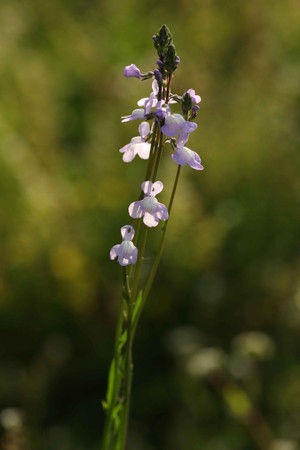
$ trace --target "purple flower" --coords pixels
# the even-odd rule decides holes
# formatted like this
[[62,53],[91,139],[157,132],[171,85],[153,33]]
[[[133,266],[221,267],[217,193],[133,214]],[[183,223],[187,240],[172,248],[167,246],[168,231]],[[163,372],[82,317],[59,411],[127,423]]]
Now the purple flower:
[[187,92],[190,96],[192,100],[193,103],[197,104],[201,102],[201,98],[198,94],[197,96],[194,89],[189,89]]
[[168,115],[165,119],[165,122],[161,129],[161,130],[166,136],[173,137],[177,136],[182,130],[184,127],[186,122],[182,115],[175,113],[176,114],[172,114]]
[[119,150],[123,155],[123,161],[127,163],[132,161],[136,155],[143,159],[148,159],[150,151],[151,145],[146,140],[149,135],[150,131],[150,127],[148,122],[142,122],[139,126],[139,130],[140,136],[134,137],[132,138],[130,143],[126,145]]
[[121,233],[123,240],[121,244],[117,244],[112,247],[110,251],[110,259],[113,260],[117,258],[120,265],[125,266],[131,264],[135,264],[137,259],[138,250],[131,241],[132,241],[135,232],[133,227],[129,225],[126,225],[121,228]]
[[184,146],[186,142],[187,142],[189,138],[189,134],[194,131],[197,127],[197,124],[194,122],[186,121],[178,136],[177,142],[177,146]]
[[146,99],[144,103],[144,115],[150,114],[151,113],[151,109],[156,106],[158,101],[155,93],[153,91],[147,99]]
[[175,151],[172,155],[172,157],[175,162],[180,165],[188,165],[192,168],[196,170],[203,170],[204,168],[201,163],[201,159],[200,157],[197,153],[186,147],[177,147]]
[[167,104],[162,100],[158,102],[157,103],[156,108],[154,114],[157,119],[162,120],[166,118],[170,112],[170,108],[168,104]]
[[132,77],[141,78],[141,74],[142,75],[140,70],[135,64],[131,64],[125,67],[123,72],[124,76],[128,78],[128,77]]
[[197,128],[197,124],[193,122],[186,121],[182,115],[176,113],[165,116],[165,124],[161,127],[161,131],[168,137],[173,137],[178,136],[177,144],[182,147],[187,141],[190,133]]
[[152,83],[152,91],[149,97],[148,98],[144,98],[140,99],[137,103],[139,107],[140,106],[144,107],[144,114],[149,114],[151,111],[152,107],[155,107],[157,103],[158,102],[157,97],[159,90],[158,82],[157,82],[155,78]]
[[129,214],[132,218],[139,218],[143,217],[143,223],[149,227],[156,227],[160,220],[168,220],[168,212],[167,207],[163,204],[158,202],[155,196],[163,190],[163,184],[160,180],[153,183],[150,181],[146,181],[141,184],[142,189],[145,194],[144,199],[131,203],[128,208]]
[[144,109],[135,109],[132,113],[131,115],[123,116],[122,116],[121,120],[122,118],[121,122],[128,122],[134,120],[139,120],[144,118]]

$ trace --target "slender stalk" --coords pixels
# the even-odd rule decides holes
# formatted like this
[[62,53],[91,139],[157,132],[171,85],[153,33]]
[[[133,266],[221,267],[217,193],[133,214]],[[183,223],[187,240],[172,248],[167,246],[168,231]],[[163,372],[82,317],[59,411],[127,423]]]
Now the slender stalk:
[[148,232],[148,227],[147,227],[143,224],[142,223],[142,228],[139,245],[139,250],[137,262],[135,268],[134,276],[132,284],[132,296],[133,302],[135,302],[137,297],[139,281],[141,266],[143,261],[146,243]]
[[[126,300],[125,298],[129,292],[123,290],[123,293],[120,305],[120,309],[118,317],[118,321],[115,339],[114,352],[111,369],[113,372],[112,376],[114,381],[113,382],[112,392],[110,402],[108,406],[109,408],[107,412],[103,435],[102,450],[114,450],[114,443],[116,434],[114,427],[114,413],[116,406],[118,403],[118,398],[120,389],[121,381],[119,373],[120,361],[121,357],[119,345],[122,334],[124,328],[124,324],[126,319]],[[125,287],[123,283],[123,289],[127,287],[127,283],[125,283]],[[126,277],[123,276],[123,282]],[[108,388],[109,391],[109,385]]]
[[166,97],[166,103],[170,102],[169,101],[170,90],[170,86],[172,78],[172,75],[169,75],[167,81]]
[[[132,358],[132,346],[133,342],[132,337],[132,324],[133,302],[134,299],[130,294],[128,304],[127,327],[127,337],[125,353],[125,368],[124,391],[124,411],[121,420],[120,430],[117,443],[116,450],[123,450],[125,447],[127,438],[128,422],[130,407],[131,392],[132,380],[133,369]],[[127,271],[126,267],[124,271],[125,275],[125,280],[126,286],[130,292],[129,284],[127,284],[128,280]]]
[[[128,267],[123,267],[123,292],[119,315],[115,344],[113,363],[113,381],[112,392],[103,435],[102,450],[124,450],[126,444],[130,403],[133,365],[132,364],[132,347],[133,341],[132,336],[132,327],[133,299],[129,282]],[[119,425],[116,425],[116,417],[118,415]]]
[[[157,145],[157,136],[159,131],[159,127],[157,122],[155,122],[153,128],[153,133],[151,143],[149,158],[149,162],[147,168],[146,174],[145,176],[145,180],[148,180],[152,172],[152,168],[155,161],[155,152]],[[143,192],[141,192],[141,197],[143,196]]]
[[163,145],[163,136],[161,132],[162,131],[159,131],[158,136],[158,141],[157,150],[155,156],[155,160],[152,169],[150,177],[151,181],[155,181],[157,174],[158,169],[162,153]]

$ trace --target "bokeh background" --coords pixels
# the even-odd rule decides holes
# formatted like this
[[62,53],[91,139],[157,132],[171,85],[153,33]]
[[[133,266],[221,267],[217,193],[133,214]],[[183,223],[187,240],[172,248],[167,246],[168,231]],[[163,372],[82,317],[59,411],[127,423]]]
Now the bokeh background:
[[[300,116],[300,6],[296,0],[246,1],[181,0],[165,1],[26,0],[2,0],[0,4],[0,233],[0,437],[3,450],[98,450],[104,416],[100,404],[105,395],[107,369],[111,358],[120,290],[120,271],[118,265],[107,258],[111,246],[120,241],[119,227],[127,222],[127,205],[135,199],[145,172],[142,160],[124,166],[118,150],[137,134],[137,123],[120,124],[120,116],[131,112],[139,98],[149,95],[150,83],[122,77],[123,66],[134,62],[144,71],[153,69],[156,59],[151,38],[164,22],[171,28],[181,62],[173,82],[173,92],[181,93],[192,87],[202,96],[198,130],[191,136],[189,146],[200,153],[206,170],[200,173],[185,167],[178,191],[160,269],[144,314],[135,347],[135,372],[129,450],[244,450],[267,449],[271,440],[273,450],[295,450],[300,436],[300,244],[299,120]],[[166,156],[160,175],[170,193],[175,167]]]

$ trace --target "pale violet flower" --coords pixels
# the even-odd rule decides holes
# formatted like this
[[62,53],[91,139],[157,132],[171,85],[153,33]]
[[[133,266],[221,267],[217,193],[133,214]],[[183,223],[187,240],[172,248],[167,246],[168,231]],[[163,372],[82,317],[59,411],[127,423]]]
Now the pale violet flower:
[[133,227],[129,225],[126,225],[121,228],[121,233],[123,240],[121,244],[117,244],[112,247],[110,251],[110,259],[112,260],[118,258],[118,263],[123,266],[136,263],[137,259],[138,250],[132,242],[133,237],[135,232]]
[[[154,79],[152,83],[152,91],[149,97],[147,98],[142,98],[137,102],[138,106],[143,106],[145,115],[151,113],[152,108],[156,108],[156,111],[161,109],[165,106],[165,110],[169,109],[164,100],[158,100],[159,87],[158,83],[156,79]],[[169,103],[176,103],[175,100],[171,99],[170,98]]]
[[126,145],[119,150],[123,155],[123,161],[127,163],[132,161],[136,155],[145,160],[149,158],[150,151],[151,145],[146,140],[150,133],[150,127],[148,122],[142,122],[139,126],[139,130],[140,136],[134,137],[132,138],[130,143]]
[[169,114],[170,116],[170,109],[169,104],[166,104],[165,101],[161,100],[162,101],[157,102],[156,108],[154,114],[157,119],[161,120],[165,119]]
[[152,92],[149,97],[149,98],[145,100],[144,105],[144,113],[145,117],[146,115],[151,113],[152,108],[156,106],[158,102],[156,95],[154,92]]
[[128,78],[128,77],[132,77],[141,78],[141,74],[142,75],[140,70],[135,64],[131,64],[125,67],[123,72],[124,76]]
[[167,207],[163,204],[158,202],[155,196],[163,190],[163,184],[160,180],[153,183],[150,181],[144,181],[141,186],[143,191],[145,195],[144,199],[131,203],[128,208],[129,214],[132,218],[142,218],[145,225],[149,227],[156,227],[160,220],[168,220],[168,212]]
[[189,138],[189,134],[194,131],[197,127],[198,126],[195,122],[187,121],[186,121],[183,127],[180,131],[177,140],[177,146],[179,146],[181,147],[185,145]]
[[157,103],[157,97],[159,90],[158,82],[155,78],[152,83],[152,91],[149,97],[147,98],[142,98],[137,102],[138,106],[140,106],[144,107],[145,113],[145,114],[150,112],[152,107],[155,107]]
[[144,119],[144,109],[135,109],[132,113],[131,115],[123,116],[120,118],[122,119],[121,122],[128,122],[133,120],[137,120]]
[[201,102],[201,98],[200,96],[196,94],[194,89],[189,89],[187,92],[190,96],[192,100],[192,103],[197,104]]
[[161,127],[161,131],[168,137],[177,137],[177,145],[182,146],[186,143],[189,137],[189,134],[197,128],[197,124],[193,122],[187,121],[184,119],[182,115],[176,113],[165,116],[165,124]]
[[178,164],[181,165],[188,165],[192,168],[196,170],[203,170],[204,168],[201,163],[201,159],[199,155],[194,151],[186,147],[177,147],[175,151],[172,155],[173,160]]

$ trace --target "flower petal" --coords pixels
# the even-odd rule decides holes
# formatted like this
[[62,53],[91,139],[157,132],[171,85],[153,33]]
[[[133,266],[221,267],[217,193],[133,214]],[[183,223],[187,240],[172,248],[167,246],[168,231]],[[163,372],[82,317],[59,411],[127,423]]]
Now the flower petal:
[[124,153],[122,158],[125,163],[128,163],[132,161],[136,155],[136,151],[135,153],[134,148],[131,144]]
[[156,227],[158,225],[159,221],[159,219],[155,217],[155,215],[148,212],[145,212],[143,219],[144,224],[149,227]]
[[141,186],[142,191],[147,195],[151,195],[150,194],[152,187],[153,183],[150,181],[146,181],[142,183]]
[[137,254],[137,249],[131,241],[126,240],[125,239],[120,246],[118,258],[118,261],[120,265],[125,266],[129,264],[133,264],[136,262]]
[[144,121],[140,124],[138,129],[139,129],[140,136],[144,139],[149,135],[150,131],[150,127],[149,123]]
[[135,233],[134,228],[130,225],[124,225],[121,229],[121,233],[123,240],[130,241],[133,239]]
[[119,148],[119,152],[124,153],[127,151],[131,144],[130,142],[129,144],[127,144],[120,149]]
[[133,77],[140,78],[141,76],[141,72],[139,68],[134,64],[130,64],[124,68],[123,73],[125,77]]
[[123,123],[128,122],[132,120],[136,120],[143,119],[144,117],[144,109],[135,109],[132,113],[131,115],[123,116],[120,118],[122,119],[121,122]]
[[169,216],[167,207],[163,204],[158,202],[156,212],[156,217],[160,220],[168,220]]
[[115,259],[118,255],[118,251],[121,245],[122,244],[117,244],[113,246],[110,251],[110,258],[111,260]]
[[144,142],[144,143],[135,144],[133,147],[134,152],[139,155],[141,159],[147,160],[149,158],[151,145],[148,143]]
[[190,133],[194,131],[197,127],[198,126],[197,123],[189,121],[186,121],[183,127],[183,132]]
[[182,115],[178,114],[172,114],[168,116],[166,116],[164,125],[161,127],[161,131],[167,136],[169,137],[173,137],[177,135],[181,132],[182,128],[186,122]]
[[156,106],[157,102],[157,101],[156,97],[154,93],[151,93],[148,99],[145,101],[144,106],[144,115],[149,114],[151,111],[152,107]]
[[151,190],[151,196],[155,196],[160,193],[163,189],[163,183],[161,181],[157,181],[153,183]]
[[154,197],[163,190],[163,184],[161,181],[157,181],[153,183],[150,181],[144,181],[141,186],[144,193],[148,196]]
[[137,105],[139,106],[143,106],[144,108],[145,102],[149,99],[147,98],[140,98],[142,99],[138,100]]
[[142,201],[135,201],[130,204],[128,208],[129,215],[133,218],[140,218],[143,216],[144,210],[142,206]]
[[192,99],[192,102],[196,104],[200,103],[201,102],[201,98],[200,96],[196,94],[194,89],[188,89],[187,93],[189,94]]
[[156,79],[154,79],[152,83],[152,89],[153,93],[157,96],[157,95],[159,92],[159,87],[158,83]]
[[177,147],[176,151],[173,153],[172,157],[175,162],[180,165],[188,165],[196,170],[203,170],[203,167],[201,163],[201,159],[199,155],[197,153],[186,147]]

